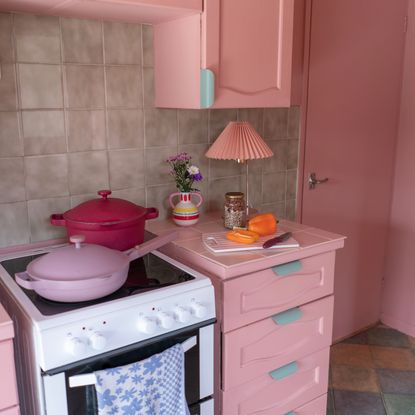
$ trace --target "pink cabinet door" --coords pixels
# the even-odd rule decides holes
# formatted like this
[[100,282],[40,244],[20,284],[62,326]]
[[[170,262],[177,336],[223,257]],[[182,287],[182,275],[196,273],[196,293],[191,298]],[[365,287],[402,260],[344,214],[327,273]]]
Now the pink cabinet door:
[[322,395],[326,394],[328,385],[329,347],[320,351],[304,357],[285,366],[276,368],[273,372],[266,372],[241,386],[222,393],[223,408],[222,413],[228,415],[251,415],[258,414],[265,415],[286,414]]
[[15,375],[15,371],[13,349],[13,343],[12,339],[0,342],[0,365],[1,369],[0,384],[0,410],[10,407],[18,403]]
[[225,334],[223,338],[222,364],[223,390],[231,389],[259,376],[263,373],[284,365],[312,352],[328,347],[331,343],[332,333],[333,295],[314,302],[294,308],[263,320]]
[[202,53],[202,66],[212,70],[215,74],[215,108],[236,107],[257,107],[290,106],[294,5],[294,0],[261,0],[259,7],[258,0],[206,0],[202,23],[202,42],[204,46]]

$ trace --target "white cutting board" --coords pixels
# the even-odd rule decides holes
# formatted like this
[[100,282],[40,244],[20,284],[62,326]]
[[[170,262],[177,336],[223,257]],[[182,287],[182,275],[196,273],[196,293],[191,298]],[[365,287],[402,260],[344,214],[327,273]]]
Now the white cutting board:
[[[259,238],[259,240],[251,244],[244,244],[231,241],[226,238],[226,232],[204,233],[202,236],[203,243],[209,250],[215,253],[220,253],[255,250],[263,250],[263,243],[270,239],[285,233],[285,231],[279,231],[273,235],[264,236]],[[295,248],[300,246],[298,242],[291,236],[289,239],[270,248],[269,249]]]

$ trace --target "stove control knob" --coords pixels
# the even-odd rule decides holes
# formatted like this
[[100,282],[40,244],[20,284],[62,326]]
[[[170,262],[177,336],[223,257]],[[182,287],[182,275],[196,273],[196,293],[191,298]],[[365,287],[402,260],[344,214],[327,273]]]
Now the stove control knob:
[[104,335],[99,332],[94,332],[90,335],[89,339],[91,346],[94,350],[103,350],[105,347],[107,343],[107,341]]
[[168,329],[172,328],[174,323],[174,320],[171,314],[166,312],[160,312],[159,314],[158,312],[157,318],[159,323],[163,328]]
[[81,338],[77,337],[72,337],[67,339],[65,346],[67,351],[74,356],[80,356],[84,354],[87,350],[87,345]]
[[182,306],[178,306],[174,309],[174,313],[176,320],[182,323],[186,323],[189,322],[191,315],[190,311],[186,308]]
[[152,334],[156,331],[157,327],[157,322],[153,319],[143,316],[145,317],[140,317],[137,324],[137,327],[139,331],[147,334]]
[[196,317],[201,319],[202,318],[206,317],[208,311],[206,306],[198,302],[194,302],[192,303],[191,304],[191,308],[192,314]]

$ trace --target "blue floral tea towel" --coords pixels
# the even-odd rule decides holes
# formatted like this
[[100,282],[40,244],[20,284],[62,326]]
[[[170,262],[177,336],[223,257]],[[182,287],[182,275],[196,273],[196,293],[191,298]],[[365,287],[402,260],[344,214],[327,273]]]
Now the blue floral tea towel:
[[188,415],[189,412],[185,397],[184,386],[184,353],[182,345],[178,344],[168,349],[139,362],[123,366],[94,372],[96,377],[96,389],[98,401],[99,415]]

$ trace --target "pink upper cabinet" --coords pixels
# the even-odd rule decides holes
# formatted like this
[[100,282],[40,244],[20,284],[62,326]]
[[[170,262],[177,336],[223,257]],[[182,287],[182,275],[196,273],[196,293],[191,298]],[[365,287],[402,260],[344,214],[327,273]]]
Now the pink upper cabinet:
[[202,0],[0,0],[0,11],[9,11],[83,18],[111,20],[130,22],[151,23],[157,23],[174,19],[193,14],[201,13],[202,9]]
[[[216,108],[249,107],[274,107],[290,105],[291,91],[294,7],[294,0],[261,0],[260,7],[257,0],[205,0],[203,13],[199,22],[194,19],[183,19],[171,26],[171,22],[155,25],[155,66],[156,106],[163,107],[202,108],[208,106]],[[167,81],[172,84],[168,89],[160,86]],[[195,35],[195,30],[200,31],[201,36]],[[210,84],[214,77],[214,86]]]

